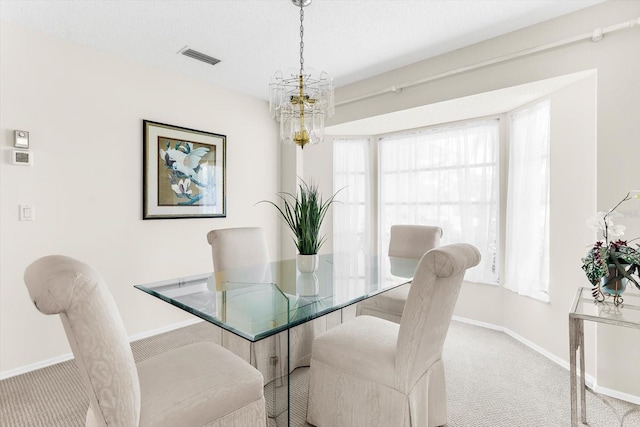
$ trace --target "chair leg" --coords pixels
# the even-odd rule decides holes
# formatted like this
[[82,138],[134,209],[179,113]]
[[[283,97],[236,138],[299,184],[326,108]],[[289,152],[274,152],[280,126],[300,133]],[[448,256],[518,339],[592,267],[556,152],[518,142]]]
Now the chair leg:
[[440,360],[435,363],[431,369],[431,374],[429,379],[428,392],[428,407],[429,411],[428,415],[429,421],[429,427],[444,426],[447,422],[447,407],[446,390],[444,364],[442,360]]

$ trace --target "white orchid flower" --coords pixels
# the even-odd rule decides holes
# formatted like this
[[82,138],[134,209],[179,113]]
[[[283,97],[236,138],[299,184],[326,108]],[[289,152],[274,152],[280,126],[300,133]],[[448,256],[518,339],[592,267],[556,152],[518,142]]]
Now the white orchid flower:
[[608,228],[608,237],[610,238],[621,237],[626,229],[626,226],[622,225],[616,225],[610,224]]
[[189,188],[191,184],[191,180],[187,179],[183,179],[185,180],[179,180],[177,184],[172,184],[171,187],[174,192],[179,196],[189,196],[193,193],[192,192]]
[[608,212],[597,212],[596,215],[587,220],[587,226],[597,232],[602,232],[602,235],[608,239],[619,237],[623,235],[627,227],[623,225],[615,225],[612,220],[612,218],[618,218],[624,215],[614,211]]
[[605,214],[606,216],[606,212],[597,212],[594,216],[589,218],[586,223],[589,228],[595,231],[602,231],[605,229],[604,218]]

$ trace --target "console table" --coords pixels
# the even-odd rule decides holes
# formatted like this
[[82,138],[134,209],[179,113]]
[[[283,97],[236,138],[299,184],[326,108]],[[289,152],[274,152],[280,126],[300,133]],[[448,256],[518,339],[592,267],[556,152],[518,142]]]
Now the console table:
[[[586,391],[584,357],[584,320],[605,324],[640,329],[640,295],[630,292],[623,294],[624,302],[621,306],[615,306],[612,302],[606,300],[601,303],[595,303],[591,293],[591,288],[581,287],[577,291],[569,316],[570,360],[571,402],[571,427],[579,427],[578,414],[578,389],[580,394],[581,423],[586,424]],[[577,382],[577,358],[579,354],[580,373],[579,388]]]

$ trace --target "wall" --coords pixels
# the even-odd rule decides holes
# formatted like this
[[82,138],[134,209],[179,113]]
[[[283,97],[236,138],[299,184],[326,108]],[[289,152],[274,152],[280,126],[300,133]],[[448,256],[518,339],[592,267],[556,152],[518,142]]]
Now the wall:
[[[212,228],[255,225],[265,227],[271,253],[277,258],[280,248],[278,217],[265,206],[253,206],[257,201],[273,197],[279,189],[280,145],[277,140],[277,125],[269,115],[266,102],[227,91],[3,22],[0,35],[0,340],[0,372],[5,374],[21,367],[71,353],[58,317],[41,315],[30,301],[22,276],[25,267],[40,256],[56,253],[72,256],[89,263],[103,274],[113,294],[129,334],[133,335],[194,319],[189,315],[133,288],[137,284],[210,271],[212,267],[210,248],[205,235]],[[215,219],[142,220],[142,119],[227,135],[227,217]],[[30,167],[11,165],[10,158],[14,129],[30,131],[34,165]],[[18,222],[18,206],[22,202],[35,206],[35,222]]]
[[[557,171],[551,196],[552,216],[551,304],[544,304],[482,285],[465,286],[456,315],[505,327],[565,364],[568,360],[568,311],[577,286],[589,286],[580,269],[580,259],[586,251],[586,245],[594,239],[583,224],[597,210],[608,210],[629,190],[640,187],[640,25],[633,28],[609,34],[600,42],[584,41],[470,71],[391,93],[337,106],[331,125],[504,88],[591,69],[597,70],[597,92],[578,93],[582,97],[596,97],[596,122],[580,122],[590,107],[585,104],[581,112],[572,117],[572,109],[581,103],[568,101],[561,108],[566,121],[552,123],[552,132],[560,133],[562,144],[552,156],[552,169]],[[395,85],[416,80],[525,49],[584,33],[591,34],[593,30],[640,17],[640,1],[608,2],[565,16],[340,88],[336,92],[337,103]],[[637,364],[612,364],[607,362],[622,356],[636,357],[640,351],[640,331],[610,329],[596,337],[592,327],[587,337],[588,355],[588,373],[596,377],[600,386],[640,403],[640,374]],[[629,239],[640,235],[640,222],[637,215],[625,222]],[[588,138],[594,131],[597,138],[597,148],[589,147]],[[617,372],[610,372],[613,365],[618,366]]]

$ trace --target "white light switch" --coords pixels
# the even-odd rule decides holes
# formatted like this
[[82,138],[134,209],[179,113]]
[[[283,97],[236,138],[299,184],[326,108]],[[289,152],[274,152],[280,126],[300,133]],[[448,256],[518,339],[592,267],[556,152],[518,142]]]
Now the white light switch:
[[22,204],[20,205],[19,206],[19,220],[22,221],[34,221],[35,219],[35,213],[34,208],[32,205]]

